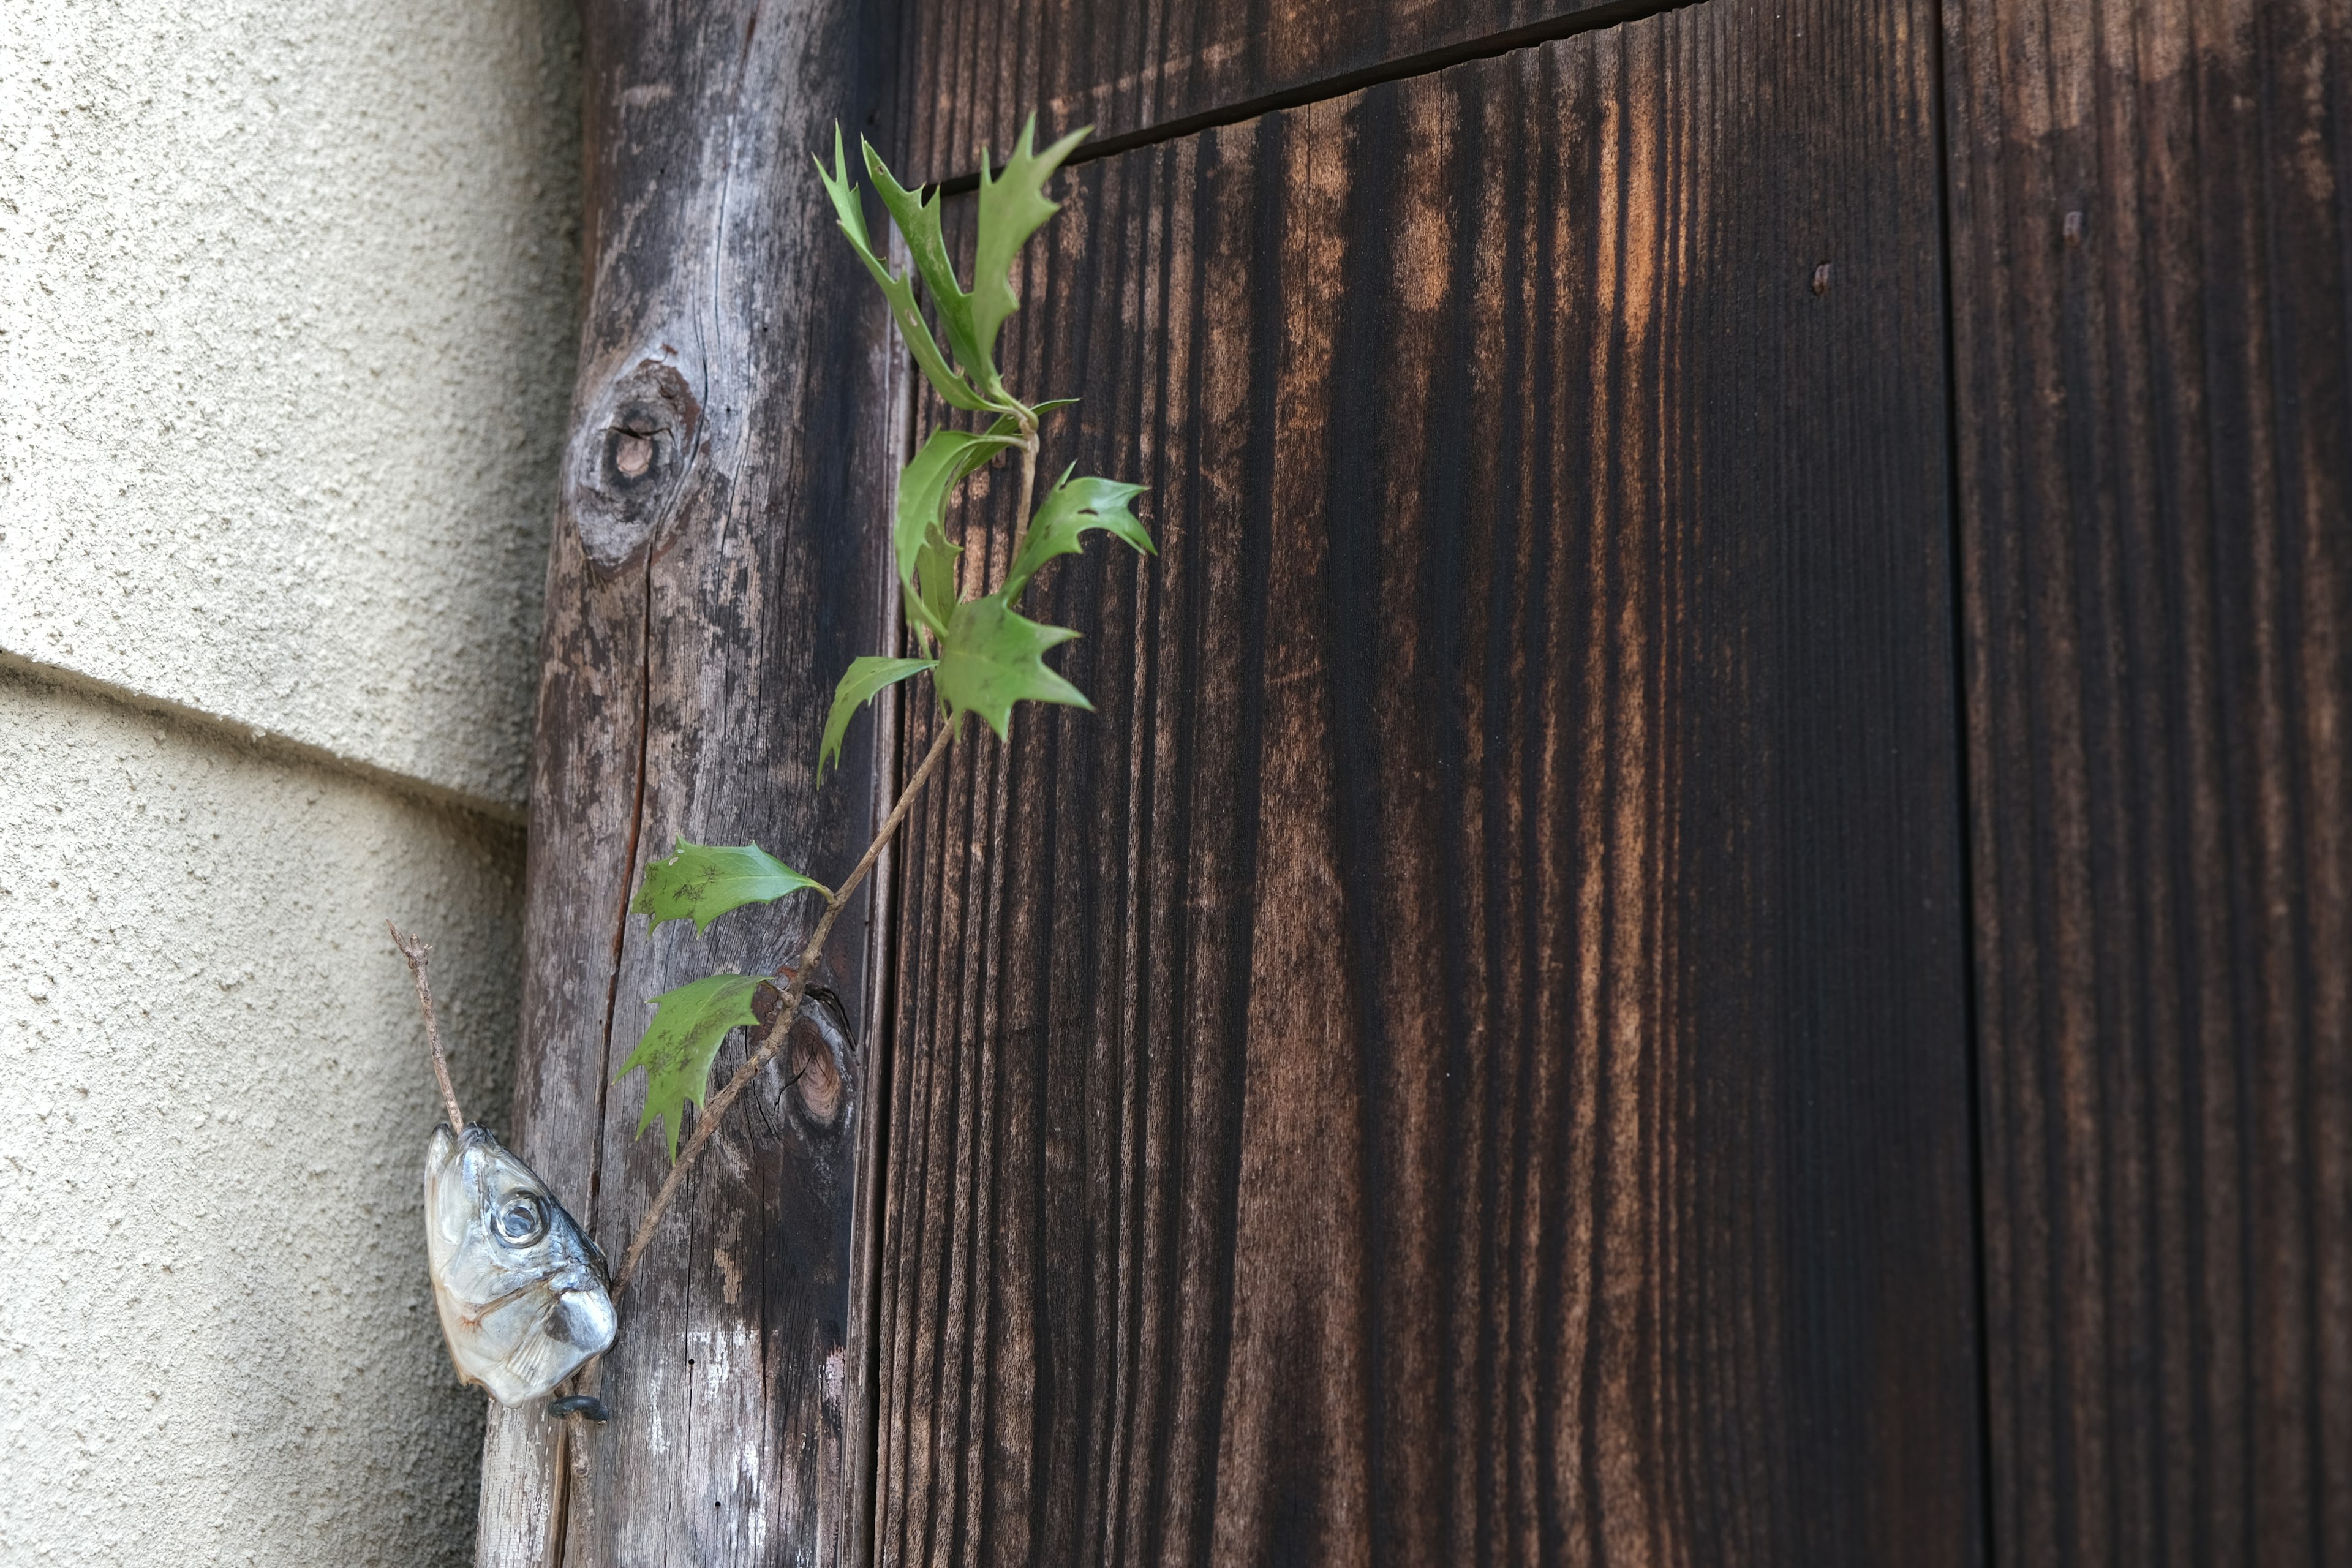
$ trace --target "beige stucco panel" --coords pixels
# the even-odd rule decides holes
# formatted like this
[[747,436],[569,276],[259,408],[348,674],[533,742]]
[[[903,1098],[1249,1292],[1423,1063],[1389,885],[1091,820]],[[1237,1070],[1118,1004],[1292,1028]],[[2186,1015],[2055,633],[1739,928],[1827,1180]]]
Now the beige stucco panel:
[[577,192],[576,26],[568,0],[411,0],[367,5],[258,0],[11,0],[0,34],[0,649],[295,739],[511,811],[524,799],[534,631],[574,337]]
[[415,1005],[381,922],[393,915],[435,939],[467,1110],[495,1124],[504,1103],[519,961],[519,850],[516,830],[184,724],[0,670],[0,1233],[7,1238],[7,1285],[0,1302],[0,1557],[6,1563],[450,1564],[469,1560],[483,1396],[455,1385],[427,1294],[422,1239],[421,1157],[437,1110]]

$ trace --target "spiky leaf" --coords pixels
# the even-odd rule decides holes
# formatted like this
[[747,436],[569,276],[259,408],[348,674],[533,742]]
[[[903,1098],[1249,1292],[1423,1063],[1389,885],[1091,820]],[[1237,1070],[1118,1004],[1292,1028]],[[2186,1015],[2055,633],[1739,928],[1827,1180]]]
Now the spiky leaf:
[[[951,616],[958,595],[958,564],[963,546],[948,542],[940,525],[935,522],[927,530],[925,541],[917,554],[916,577],[927,623],[944,626]],[[927,647],[931,637],[928,624],[921,629]]]
[[904,340],[935,389],[953,406],[980,412],[988,405],[956,370],[948,365],[917,305],[910,279],[892,272],[877,256],[871,245],[859,196],[848,174],[840,131],[836,124],[835,168],[828,172],[821,158],[814,161],[835,208],[841,229],[884,294]]
[[974,282],[970,299],[971,328],[982,356],[992,356],[1000,327],[1020,303],[1011,281],[1011,268],[1022,247],[1059,207],[1043,195],[1042,186],[1092,128],[1084,127],[1066,135],[1040,153],[1032,150],[1036,120],[1033,112],[1002,169],[992,178],[984,149],[980,172]]
[[650,862],[629,911],[650,916],[652,930],[671,920],[691,919],[699,936],[715,919],[747,903],[770,901],[804,889],[828,894],[824,885],[794,870],[755,846],[725,847],[695,845],[679,837],[672,857]]
[[915,585],[922,552],[936,531],[941,547],[946,543],[940,522],[947,496],[958,483],[999,451],[1019,444],[1017,432],[1006,434],[1010,419],[1000,419],[996,427],[983,434],[957,430],[935,431],[900,475],[893,544],[905,606],[910,624],[935,636],[945,634],[948,621]]
[[959,604],[948,628],[934,681],[951,715],[975,711],[1003,739],[1012,705],[1018,700],[1044,700],[1090,709],[1091,705],[1074,686],[1042,662],[1043,653],[1077,636],[1073,630],[1034,623],[1013,611],[1001,593]]
[[995,386],[998,378],[986,345],[974,336],[972,297],[961,287],[941,233],[940,197],[935,189],[928,200],[899,184],[869,142],[861,142],[866,171],[906,243],[917,270],[931,295],[942,329],[961,369],[982,390]]
[[818,773],[820,778],[828,763],[836,764],[847,726],[858,709],[884,689],[935,666],[936,660],[898,658],[866,656],[855,659],[839,683],[822,739]]
[[675,1164],[686,1100],[705,1104],[711,1065],[721,1044],[732,1028],[758,1022],[751,1005],[754,993],[766,981],[757,976],[722,974],[704,978],[650,999],[656,1015],[614,1080],[642,1068],[646,1076],[646,1098],[636,1130],[638,1137],[657,1117],[666,1121],[669,1158]]
[[1037,510],[1003,589],[1009,603],[1015,602],[1029,581],[1045,563],[1058,555],[1080,552],[1085,531],[1105,529],[1146,555],[1156,552],[1149,534],[1131,510],[1130,503],[1146,487],[1092,477],[1072,478],[1066,469]]

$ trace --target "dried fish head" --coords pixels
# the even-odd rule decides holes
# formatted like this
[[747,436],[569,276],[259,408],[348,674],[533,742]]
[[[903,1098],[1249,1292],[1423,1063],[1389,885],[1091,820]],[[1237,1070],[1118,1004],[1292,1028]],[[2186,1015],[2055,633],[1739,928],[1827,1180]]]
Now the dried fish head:
[[428,1148],[425,1171],[428,1265],[435,1300],[453,1362],[463,1381],[480,1384],[502,1404],[520,1404],[547,1395],[581,1363],[611,1345],[617,1325],[604,1258],[533,1172],[479,1125],[467,1125],[461,1138],[444,1124],[436,1128]]

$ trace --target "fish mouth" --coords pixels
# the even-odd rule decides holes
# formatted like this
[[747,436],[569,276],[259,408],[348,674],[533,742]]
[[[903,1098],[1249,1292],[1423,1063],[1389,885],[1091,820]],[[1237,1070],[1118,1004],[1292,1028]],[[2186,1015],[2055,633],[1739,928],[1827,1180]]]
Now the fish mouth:
[[599,1285],[562,1291],[545,1329],[550,1337],[594,1355],[610,1347],[617,1331],[617,1314],[608,1294]]

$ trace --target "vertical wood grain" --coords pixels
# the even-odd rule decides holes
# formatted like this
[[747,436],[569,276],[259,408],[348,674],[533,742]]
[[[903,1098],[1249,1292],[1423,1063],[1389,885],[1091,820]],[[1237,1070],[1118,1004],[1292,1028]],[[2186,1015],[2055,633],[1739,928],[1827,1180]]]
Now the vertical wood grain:
[[[1149,484],[1155,562],[1104,550],[1052,569],[1043,602],[1086,636],[1055,657],[1097,710],[1024,712],[1010,747],[969,743],[902,858],[878,1310],[878,1563],[1975,1563],[1981,1546],[1945,386],[1927,4],[1708,4],[1092,163],[1062,182],[1070,205],[1027,265],[1013,375],[1029,394],[1083,397],[1049,434],[1049,457]],[[1013,476],[998,470],[962,518],[1003,570]]]
[[883,52],[899,62],[884,79],[874,124],[879,141],[908,179],[937,180],[972,173],[983,143],[1002,154],[1031,110],[1054,132],[1090,123],[1097,140],[1167,139],[1191,120],[1303,91],[1329,96],[1325,85],[1360,74],[1408,75],[1433,68],[1451,51],[1495,52],[1540,35],[1609,24],[1673,7],[1688,0],[1029,0],[1008,5],[980,0],[891,0],[872,14]]
[[2345,724],[2352,698],[2352,235],[2341,187],[2352,172],[2352,9],[2336,0],[1972,0],[1947,7],[1953,248],[1983,1106],[1996,1539],[2000,1561],[2028,1563],[2308,1564],[2352,1562],[2352,786]]
[[[597,0],[587,7],[590,294],[550,581],[531,816],[524,1017],[515,1112],[517,1145],[616,1258],[667,1169],[660,1137],[635,1138],[644,1079],[610,1082],[650,1016],[646,998],[709,972],[768,970],[803,940],[814,911],[805,899],[732,915],[699,940],[681,922],[654,933],[623,910],[644,867],[682,835],[705,843],[754,842],[829,880],[853,863],[877,819],[872,742],[862,736],[820,789],[814,763],[833,680],[883,636],[882,500],[888,482],[886,323],[821,210],[805,157],[846,110],[858,57],[846,9],[824,3],[673,8]],[[486,1447],[479,1557],[484,1563],[695,1564],[849,1562],[854,1555],[859,1403],[850,1353],[853,1189],[866,1104],[869,928],[856,909],[837,929],[822,984],[840,1004],[773,1068],[717,1138],[647,1253],[603,1375],[609,1426],[572,1425],[568,1446],[537,1411],[498,1412]],[[742,1059],[740,1035],[718,1058],[722,1076]]]

